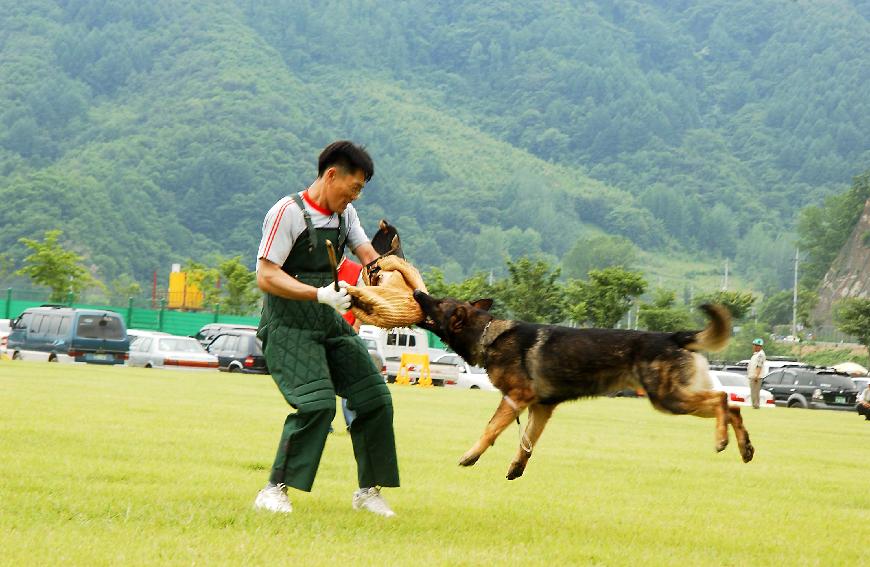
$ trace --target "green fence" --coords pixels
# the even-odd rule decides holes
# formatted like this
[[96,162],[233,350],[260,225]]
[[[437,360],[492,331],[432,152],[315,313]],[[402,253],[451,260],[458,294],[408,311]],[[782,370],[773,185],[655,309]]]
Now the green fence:
[[[68,302],[64,304],[74,308],[111,310],[121,315],[128,329],[156,330],[178,335],[193,336],[204,324],[215,323],[257,325],[260,317],[250,316],[227,315],[220,312],[220,306],[215,306],[215,310],[194,312],[165,309],[165,300],[157,301],[157,308],[150,308],[151,301],[138,298],[130,298],[125,306],[109,305],[102,303]],[[0,297],[0,318],[15,319],[27,308],[48,304],[46,293],[32,290],[14,290],[9,288]],[[142,307],[143,303],[150,307]]]

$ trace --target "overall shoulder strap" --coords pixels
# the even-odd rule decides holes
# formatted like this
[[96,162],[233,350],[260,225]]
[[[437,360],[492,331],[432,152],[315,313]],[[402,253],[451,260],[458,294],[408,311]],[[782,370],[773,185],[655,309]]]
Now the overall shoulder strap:
[[338,239],[337,252],[339,256],[344,256],[344,249],[349,232],[349,228],[345,220],[345,216],[346,212],[338,215],[339,219],[339,232]]
[[302,197],[297,193],[293,193],[292,198],[302,212],[304,220],[309,236],[309,252],[312,252],[317,245],[317,236],[309,213],[304,204]]

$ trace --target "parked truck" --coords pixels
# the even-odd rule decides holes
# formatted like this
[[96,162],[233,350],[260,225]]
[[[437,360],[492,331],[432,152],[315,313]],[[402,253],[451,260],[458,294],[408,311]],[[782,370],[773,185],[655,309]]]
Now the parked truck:
[[[436,363],[435,361],[447,353],[447,349],[441,348],[443,344],[432,334],[427,331],[416,328],[398,328],[387,330],[372,325],[362,325],[359,332],[361,337],[366,341],[371,340],[377,345],[377,350],[382,353],[385,363],[385,379],[391,383],[395,381],[401,367],[402,354],[424,354],[428,356],[431,376],[433,385],[440,386],[447,384],[455,384],[462,369],[452,363]],[[417,363],[408,366],[410,381],[415,384],[420,376],[420,370],[421,364]]]

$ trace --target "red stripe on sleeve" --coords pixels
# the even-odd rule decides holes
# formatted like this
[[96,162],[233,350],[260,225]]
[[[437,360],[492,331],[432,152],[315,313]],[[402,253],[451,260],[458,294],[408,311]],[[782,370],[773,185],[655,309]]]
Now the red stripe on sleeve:
[[269,236],[267,242],[266,247],[262,256],[263,257],[267,258],[276,233],[284,212],[288,205],[290,204],[291,200],[287,199],[289,200],[280,208],[278,212]]

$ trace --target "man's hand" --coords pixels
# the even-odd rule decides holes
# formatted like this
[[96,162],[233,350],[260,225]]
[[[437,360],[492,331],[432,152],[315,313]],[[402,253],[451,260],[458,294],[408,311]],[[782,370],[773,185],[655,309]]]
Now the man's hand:
[[342,314],[349,310],[351,302],[351,298],[347,291],[348,282],[339,281],[339,290],[335,290],[334,284],[329,284],[323,287],[317,289],[317,298],[318,302],[331,306],[337,311]]

